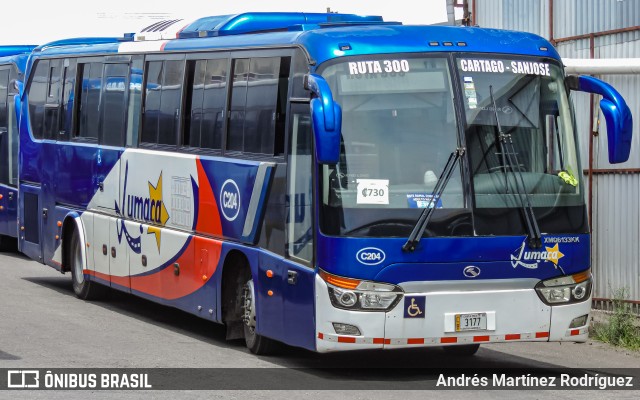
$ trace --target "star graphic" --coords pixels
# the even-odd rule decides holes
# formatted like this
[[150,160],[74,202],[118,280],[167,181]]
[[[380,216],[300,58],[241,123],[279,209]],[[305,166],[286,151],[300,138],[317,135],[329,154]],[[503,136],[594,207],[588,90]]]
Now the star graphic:
[[[164,226],[169,218],[168,212],[163,201],[162,190],[162,173],[161,173],[155,186],[148,182],[149,188],[149,197],[153,204],[159,204],[159,208],[154,207],[150,212],[151,214],[151,220]],[[161,229],[158,227],[149,226],[147,229],[147,234],[154,234],[156,239],[158,250],[160,250],[161,240]]]
[[560,258],[564,257],[564,254],[560,252],[558,243],[557,243],[552,247],[545,247],[545,248],[547,252],[547,261],[549,261],[553,263],[553,264],[557,266]]

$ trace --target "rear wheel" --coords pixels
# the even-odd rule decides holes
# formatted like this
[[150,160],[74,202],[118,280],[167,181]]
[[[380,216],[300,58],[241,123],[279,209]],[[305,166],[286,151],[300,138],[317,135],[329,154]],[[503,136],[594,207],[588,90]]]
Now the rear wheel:
[[447,353],[451,355],[462,356],[471,356],[475,354],[478,350],[481,344],[471,344],[467,345],[446,346],[442,349]]
[[247,347],[253,353],[259,355],[271,354],[275,349],[277,343],[273,340],[256,333],[255,297],[254,285],[252,278],[243,285],[242,308],[242,316],[245,342]]
[[85,279],[83,271],[85,267],[84,258],[82,252],[81,243],[78,231],[74,229],[68,249],[68,254],[67,258],[70,264],[69,265],[72,275],[73,288],[77,297],[86,300],[92,300],[104,297],[107,291],[106,287],[91,281]]

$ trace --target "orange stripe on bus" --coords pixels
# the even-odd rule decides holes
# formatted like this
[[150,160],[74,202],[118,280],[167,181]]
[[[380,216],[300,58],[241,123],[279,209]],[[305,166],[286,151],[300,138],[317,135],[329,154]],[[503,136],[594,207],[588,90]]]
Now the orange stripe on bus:
[[474,336],[473,340],[474,342],[478,342],[489,341],[490,340],[490,336]]
[[442,337],[440,340],[441,343],[457,343],[458,339],[457,337]]
[[536,332],[536,338],[545,338],[549,337],[549,332]]
[[356,342],[356,338],[354,337],[350,337],[338,336],[338,342],[341,343],[354,343]]
[[407,344],[424,344],[425,341],[424,338],[411,338],[407,339]]

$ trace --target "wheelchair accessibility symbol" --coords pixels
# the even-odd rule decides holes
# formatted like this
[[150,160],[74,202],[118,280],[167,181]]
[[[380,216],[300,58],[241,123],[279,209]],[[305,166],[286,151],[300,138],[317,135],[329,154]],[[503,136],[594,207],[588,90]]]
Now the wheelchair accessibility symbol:
[[424,314],[425,310],[425,296],[410,296],[404,298],[404,318],[425,318]]

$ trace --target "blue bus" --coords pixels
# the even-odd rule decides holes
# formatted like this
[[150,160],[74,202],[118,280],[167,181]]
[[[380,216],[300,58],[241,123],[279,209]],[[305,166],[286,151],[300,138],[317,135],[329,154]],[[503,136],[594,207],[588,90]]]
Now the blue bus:
[[18,129],[18,120],[19,112],[15,107],[21,103],[14,101],[20,89],[28,56],[35,46],[25,45],[15,45],[11,46],[0,46],[0,250],[16,249],[17,228],[18,182],[18,146],[19,142]]
[[[630,154],[632,116],[623,99],[610,85],[589,76],[565,76],[560,56],[549,42],[532,34],[471,27],[407,26],[375,16],[296,13],[246,13],[202,18],[189,24],[173,21],[118,39],[75,39],[43,45],[33,50],[27,66],[20,118],[19,247],[28,256],[71,276],[75,294],[82,299],[99,299],[108,288],[127,292],[226,325],[227,339],[244,339],[252,353],[268,353],[276,341],[318,352],[440,346],[453,353],[472,355],[482,343],[529,341],[586,341],[592,285],[589,254],[589,232],[574,116],[569,99],[571,90],[598,93],[607,125],[610,162],[624,162]],[[158,33],[180,25],[173,34]]]

